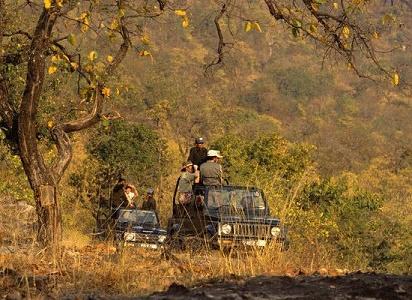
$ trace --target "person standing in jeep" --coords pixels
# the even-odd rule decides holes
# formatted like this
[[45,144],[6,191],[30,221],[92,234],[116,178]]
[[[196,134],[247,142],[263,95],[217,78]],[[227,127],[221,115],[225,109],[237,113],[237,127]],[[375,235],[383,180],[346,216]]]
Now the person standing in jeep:
[[223,172],[221,164],[219,164],[219,160],[223,157],[218,150],[209,150],[207,153],[207,161],[200,166],[201,184],[208,186],[219,186],[223,185]]
[[146,199],[143,202],[141,208],[143,210],[148,210],[155,211],[156,213],[157,206],[156,201],[154,198],[154,190],[151,188],[150,187],[147,191]]
[[195,139],[195,146],[190,149],[188,160],[189,161],[193,163],[193,165],[199,166],[207,161],[207,155],[208,151],[204,144],[204,139],[201,137],[199,137]]

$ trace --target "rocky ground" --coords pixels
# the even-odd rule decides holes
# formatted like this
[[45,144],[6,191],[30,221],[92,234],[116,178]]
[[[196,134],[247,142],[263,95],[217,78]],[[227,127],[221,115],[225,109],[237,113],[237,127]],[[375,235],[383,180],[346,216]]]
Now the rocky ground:
[[[62,295],[58,296],[47,294],[38,294],[33,298],[40,299],[93,300],[91,299],[102,300],[122,299],[127,300],[136,299],[151,299],[155,300],[176,299],[216,299],[220,300],[265,299],[334,299],[338,300],[351,299],[367,300],[382,299],[412,299],[412,276],[405,276],[370,273],[362,273],[358,272],[342,276],[301,275],[295,277],[283,276],[261,276],[250,278],[233,278],[221,280],[217,279],[202,283],[196,286],[188,287],[176,284],[172,284],[167,291],[142,297],[107,295],[103,294],[83,295]],[[1,295],[0,299],[19,300],[27,298],[24,292],[17,289],[5,295]],[[38,278],[36,283],[39,287],[40,281],[45,279]],[[2,276],[14,276],[14,274],[7,274],[3,272]]]
[[402,276],[368,273],[354,273],[343,276],[329,277],[316,275],[289,277],[285,276],[271,277],[262,276],[245,279],[237,279],[218,281],[213,281],[189,288],[179,285],[173,285],[169,287],[168,291],[151,295],[146,299],[234,299],[344,299],[412,299],[412,276]]

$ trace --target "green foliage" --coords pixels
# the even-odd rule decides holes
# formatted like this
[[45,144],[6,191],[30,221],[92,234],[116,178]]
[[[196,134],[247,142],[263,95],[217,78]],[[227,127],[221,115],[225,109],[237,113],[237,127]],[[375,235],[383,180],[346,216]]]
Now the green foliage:
[[103,125],[99,128],[95,138],[91,140],[87,147],[90,154],[99,161],[103,174],[110,174],[114,177],[122,175],[127,177],[131,181],[140,185],[151,186],[157,183],[161,174],[166,171],[168,160],[165,143],[154,131],[145,126],[130,124],[121,120],[116,120],[105,126]]
[[11,152],[9,146],[2,141],[0,141],[0,176],[3,180],[0,180],[0,196],[6,196],[16,200],[23,200],[33,205],[33,193],[29,185],[27,180],[19,157]]
[[228,135],[216,141],[212,147],[221,150],[225,157],[224,162],[224,167],[231,182],[239,184],[251,184],[255,185],[270,180],[281,180],[286,188],[293,179],[299,177],[311,165],[312,161],[310,155],[313,148],[311,145],[291,143],[279,135],[271,134],[273,135],[263,135],[253,139],[244,139],[240,137]]
[[281,217],[282,221],[288,226],[292,253],[299,257],[308,257],[308,264],[321,266],[326,262],[353,269],[374,270],[386,271],[391,270],[410,270],[410,259],[404,252],[410,240],[410,232],[398,229],[406,226],[400,223],[393,225],[394,219],[386,216],[382,211],[385,202],[381,195],[362,188],[349,173],[341,177],[322,178],[316,173],[311,156],[313,149],[311,145],[293,143],[278,135],[262,135],[249,139],[243,139],[238,136],[226,136],[216,141],[211,147],[222,150],[224,157],[224,169],[233,184],[256,185],[263,188],[273,212]]

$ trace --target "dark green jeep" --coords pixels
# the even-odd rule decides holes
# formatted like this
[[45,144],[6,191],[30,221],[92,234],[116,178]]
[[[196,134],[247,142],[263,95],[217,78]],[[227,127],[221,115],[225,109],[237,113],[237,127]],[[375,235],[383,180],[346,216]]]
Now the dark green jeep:
[[231,186],[210,186],[194,185],[191,197],[179,195],[176,188],[173,200],[173,214],[168,223],[168,234],[170,238],[170,242],[181,247],[190,247],[202,243],[211,247],[223,249],[244,246],[264,247],[271,243],[275,242],[283,246],[286,241],[286,232],[279,219],[270,216],[270,212],[262,190],[253,187]]

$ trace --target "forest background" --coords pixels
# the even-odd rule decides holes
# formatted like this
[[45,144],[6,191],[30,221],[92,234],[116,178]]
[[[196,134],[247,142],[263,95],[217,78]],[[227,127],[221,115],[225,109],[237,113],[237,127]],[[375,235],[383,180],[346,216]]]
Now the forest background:
[[[315,269],[327,265],[353,270],[357,269],[412,274],[412,102],[408,83],[412,82],[411,60],[412,10],[409,2],[395,1],[395,6],[380,0],[373,7],[377,17],[382,19],[380,30],[386,33],[380,45],[394,51],[382,54],[385,64],[394,68],[401,78],[401,85],[394,85],[390,80],[374,81],[358,77],[350,68],[333,59],[323,60],[323,50],[309,41],[273,22],[265,9],[254,7],[260,26],[247,30],[244,22],[233,25],[232,45],[225,55],[224,63],[204,70],[216,56],[216,36],[214,24],[208,17],[217,11],[215,6],[194,1],[190,8],[190,25],[182,26],[180,15],[171,15],[156,19],[147,19],[141,48],[130,52],[116,74],[108,83],[106,111],[112,116],[91,129],[72,136],[74,143],[74,159],[60,184],[64,225],[63,243],[79,245],[94,243],[91,235],[100,201],[109,198],[111,189],[120,174],[137,187],[141,196],[149,186],[155,189],[163,225],[171,214],[171,199],[180,166],[185,159],[195,137],[204,136],[208,146],[222,150],[224,168],[230,183],[256,185],[265,191],[273,214],[279,216],[289,229],[291,244],[288,254],[290,265]],[[48,151],[51,161],[56,150],[50,139],[50,129],[62,111],[72,114],[73,96],[78,87],[68,78],[77,76],[66,70],[48,69],[38,125],[41,146]],[[4,201],[33,203],[33,196],[18,156],[5,142],[0,142],[0,193]],[[79,36],[71,42],[80,45],[87,43],[90,51],[84,51],[95,64],[108,60],[112,50],[109,37],[105,40]],[[3,66],[14,80],[15,94],[22,92],[24,66],[10,64]],[[28,44],[23,35],[12,40],[17,50]],[[1,236],[6,241],[12,234],[4,229]],[[396,28],[386,30],[387,23],[396,21]],[[381,18],[382,10],[393,19]]]

